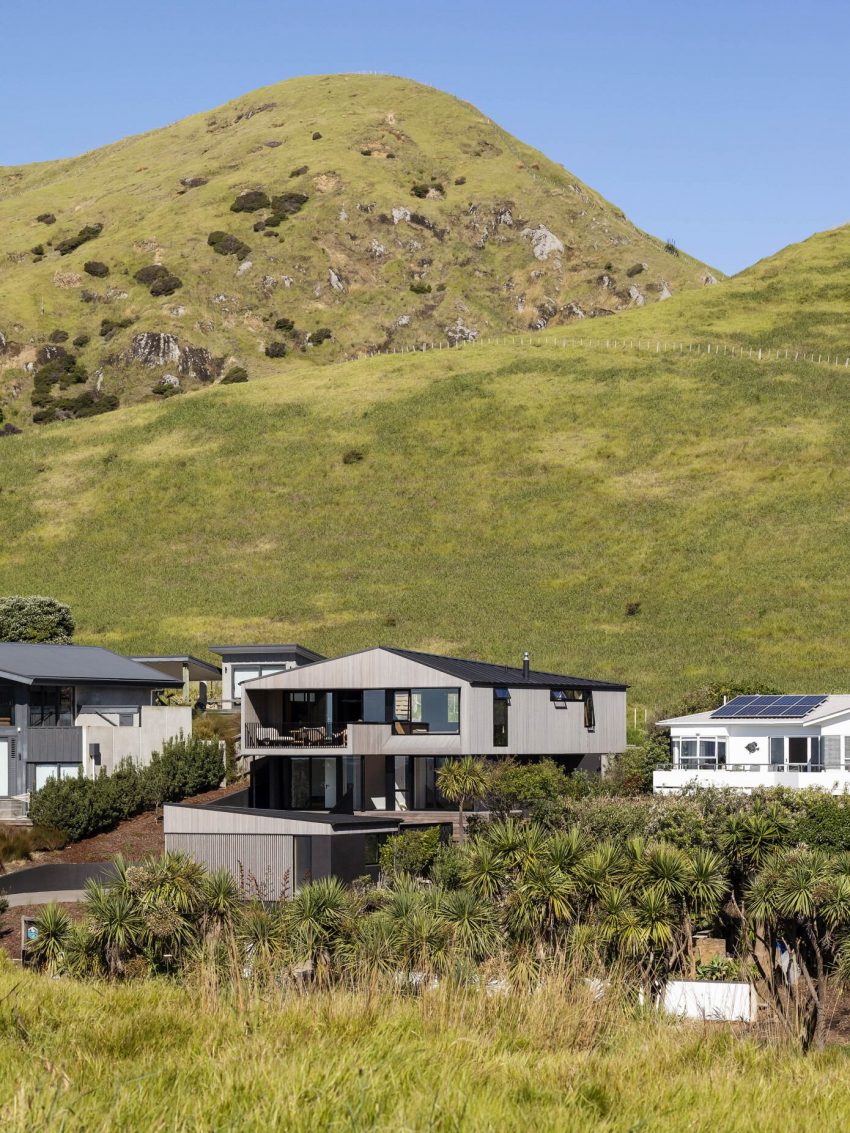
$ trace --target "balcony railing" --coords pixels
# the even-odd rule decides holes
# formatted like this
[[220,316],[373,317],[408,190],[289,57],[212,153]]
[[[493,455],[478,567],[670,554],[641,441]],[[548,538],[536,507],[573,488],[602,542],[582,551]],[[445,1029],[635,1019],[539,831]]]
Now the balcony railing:
[[246,748],[265,748],[295,750],[314,748],[346,748],[348,739],[348,733],[346,724],[281,726],[266,726],[254,723],[245,723],[244,743]]
[[747,764],[731,763],[718,765],[717,761],[708,757],[682,757],[674,766],[673,770],[726,771],[730,772],[769,773],[783,773],[787,772],[802,773],[818,773],[826,770],[822,763],[791,762],[780,764]]

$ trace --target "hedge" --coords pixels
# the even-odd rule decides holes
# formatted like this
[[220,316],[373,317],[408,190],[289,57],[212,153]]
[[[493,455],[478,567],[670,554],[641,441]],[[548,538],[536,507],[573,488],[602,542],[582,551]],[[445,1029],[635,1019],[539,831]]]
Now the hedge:
[[120,822],[145,810],[150,810],[167,802],[174,802],[220,786],[225,774],[224,761],[218,741],[182,736],[163,745],[162,753],[154,753],[149,766],[140,767],[129,761],[124,762],[109,776],[103,770],[97,778],[49,779],[43,787],[31,795],[29,813],[34,825],[57,828],[72,842],[113,828]]

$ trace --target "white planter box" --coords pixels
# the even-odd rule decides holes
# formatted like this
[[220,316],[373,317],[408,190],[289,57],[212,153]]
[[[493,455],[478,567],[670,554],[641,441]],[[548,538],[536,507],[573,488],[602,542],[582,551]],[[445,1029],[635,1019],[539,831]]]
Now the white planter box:
[[758,1003],[755,989],[748,983],[736,982],[683,981],[669,981],[664,989],[663,1008],[667,1013],[685,1018],[712,1021],[727,1021],[754,1022],[757,1015]]

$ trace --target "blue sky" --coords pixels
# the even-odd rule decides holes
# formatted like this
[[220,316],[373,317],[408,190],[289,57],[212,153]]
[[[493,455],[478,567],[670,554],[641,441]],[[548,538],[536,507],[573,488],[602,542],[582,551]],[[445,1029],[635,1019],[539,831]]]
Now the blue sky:
[[515,134],[542,150],[622,207],[636,224],[731,273],[789,243],[850,220],[850,99],[846,84],[850,7],[845,0],[698,3],[529,0],[525,3],[432,0],[415,4],[366,0],[259,3],[254,0],[138,0],[133,5],[97,0],[48,0],[30,5],[5,0],[0,71],[0,164],[16,164],[72,154],[208,109],[259,86],[299,74],[374,71],[406,75],[467,98]]

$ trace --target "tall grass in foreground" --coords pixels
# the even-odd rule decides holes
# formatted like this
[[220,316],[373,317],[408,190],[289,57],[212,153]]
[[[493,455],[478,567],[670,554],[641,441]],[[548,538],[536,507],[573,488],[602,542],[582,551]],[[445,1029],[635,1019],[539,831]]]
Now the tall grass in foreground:
[[777,1130],[792,1121],[797,1132],[844,1128],[850,1118],[850,1098],[843,1084],[846,1055],[836,1048],[809,1057],[710,1025],[684,1025],[644,1014],[613,999],[595,1000],[590,987],[567,979],[551,979],[543,990],[500,994],[446,986],[412,997],[380,984],[356,993],[339,989],[302,996],[296,989],[261,988],[247,980],[227,998],[177,987],[165,980],[98,986],[0,971],[0,1116],[5,1131],[118,1131],[272,1130],[485,1131],[651,1130],[660,1132]]

